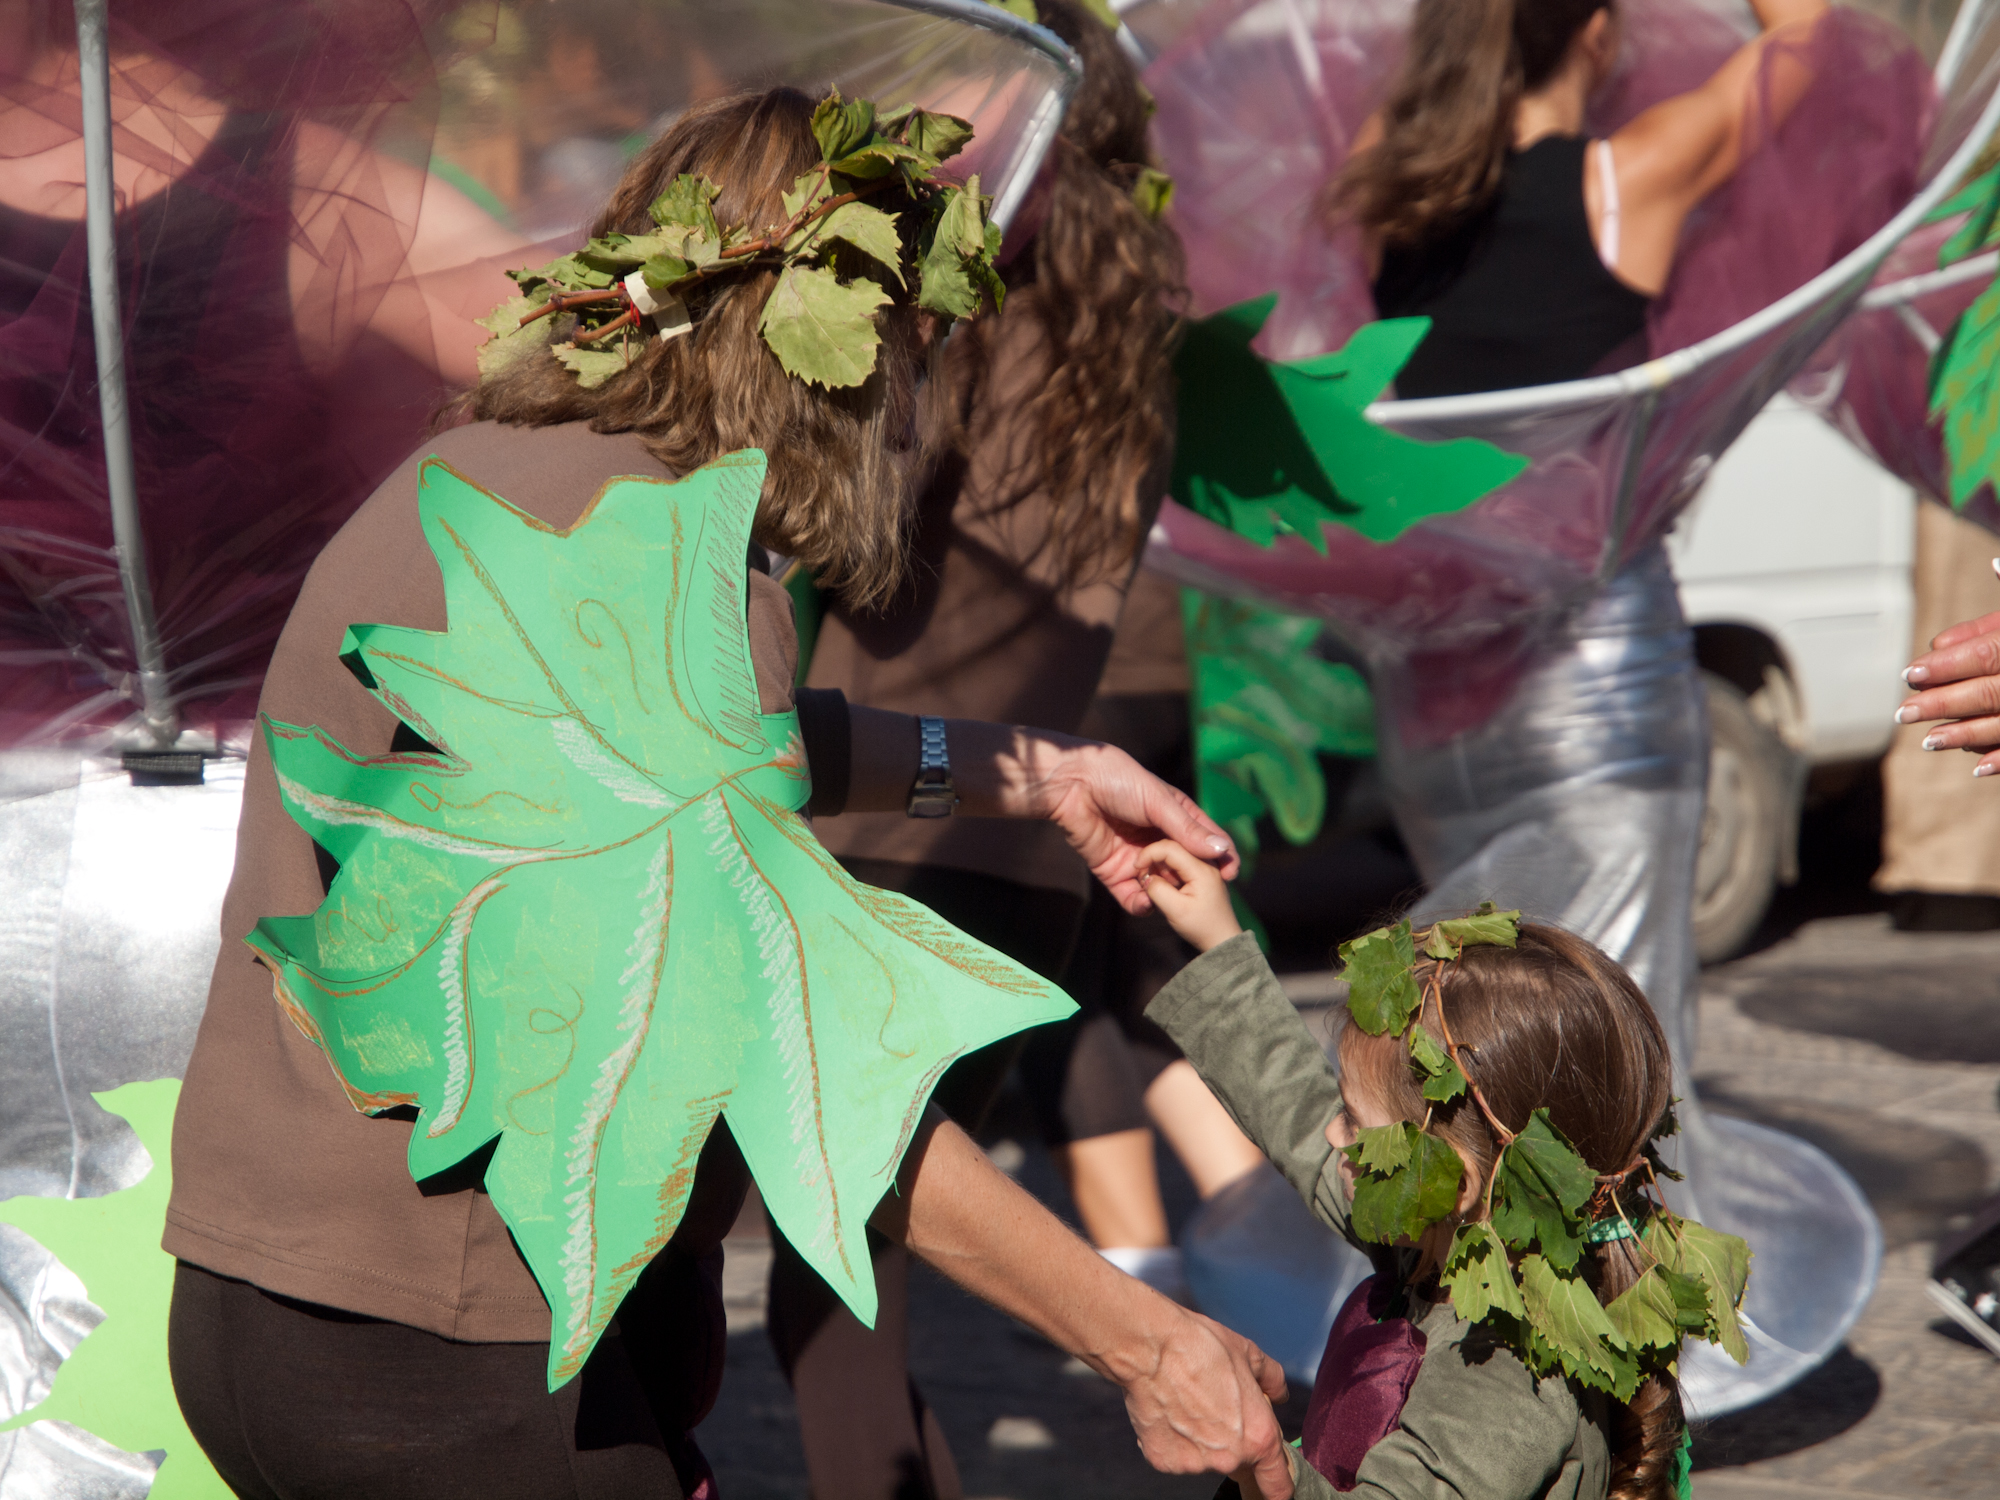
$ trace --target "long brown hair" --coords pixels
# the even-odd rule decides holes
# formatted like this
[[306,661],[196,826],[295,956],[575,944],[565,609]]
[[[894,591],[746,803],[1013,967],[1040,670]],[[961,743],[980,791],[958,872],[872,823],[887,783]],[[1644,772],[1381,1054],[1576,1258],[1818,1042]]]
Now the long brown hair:
[[[1077,584],[1120,572],[1135,558],[1145,531],[1139,490],[1148,473],[1166,462],[1174,423],[1172,358],[1183,296],[1181,246],[1171,227],[1149,218],[1133,201],[1133,186],[1148,163],[1149,99],[1111,31],[1074,0],[1038,0],[1039,19],[1080,54],[1084,73],[1046,168],[1047,215],[1028,249],[1002,270],[1009,298],[1001,317],[976,321],[955,337],[948,359],[955,394],[953,442],[963,451],[993,433],[995,422],[1019,423],[1030,436],[1009,446],[1004,486],[1010,504],[1040,489],[1054,502],[1048,540],[1062,576]],[[1003,347],[1015,346],[1023,320],[1031,320],[1047,374],[1024,403],[1004,413],[979,396],[993,391],[995,361]]]
[[1351,157],[1332,186],[1332,210],[1390,243],[1413,243],[1479,210],[1496,192],[1512,140],[1515,108],[1522,96],[1546,84],[1563,62],[1576,35],[1611,0],[1417,0],[1406,58],[1380,114],[1383,134],[1378,144]]
[[[1650,1005],[1622,967],[1584,939],[1545,924],[1523,923],[1517,949],[1468,945],[1455,962],[1444,966],[1438,987],[1465,1069],[1504,1126],[1519,1131],[1540,1107],[1597,1174],[1621,1173],[1636,1161],[1670,1102],[1671,1060],[1664,1031]],[[1498,1157],[1499,1143],[1477,1104],[1465,1095],[1440,1106],[1428,1102],[1402,1036],[1372,1036],[1350,1025],[1341,1036],[1342,1073],[1369,1090],[1392,1116],[1421,1122],[1473,1162],[1481,1188]],[[1685,1422],[1676,1381],[1664,1373],[1647,1379],[1627,1406],[1612,1402],[1610,1500],[1667,1500],[1669,1468]],[[1585,1278],[1606,1305],[1631,1286],[1646,1269],[1632,1240],[1617,1240],[1588,1248]],[[1444,1035],[1426,964],[1418,970],[1427,994],[1420,1020],[1433,1036]],[[1626,1187],[1633,1215],[1639,1213],[1636,1179]]]
[[[761,447],[770,466],[753,534],[765,547],[801,561],[822,583],[864,603],[883,599],[899,584],[904,569],[918,352],[915,307],[905,293],[877,315],[883,337],[874,372],[861,387],[828,391],[789,376],[758,333],[759,316],[777,278],[772,270],[754,270],[711,281],[688,298],[694,329],[679,338],[650,340],[628,370],[587,391],[547,352],[523,360],[478,384],[468,400],[473,417],[531,426],[582,420],[598,432],[637,432],[659,462],[681,474],[741,447]],[[721,187],[714,209],[720,222],[755,226],[783,222],[782,192],[821,159],[811,128],[814,100],[791,88],[729,97],[692,108],[633,162],[590,232],[638,234],[653,230],[647,208],[680,173],[703,174]],[[913,207],[897,188],[875,200],[890,211]],[[902,213],[906,227],[921,222],[920,212]]]

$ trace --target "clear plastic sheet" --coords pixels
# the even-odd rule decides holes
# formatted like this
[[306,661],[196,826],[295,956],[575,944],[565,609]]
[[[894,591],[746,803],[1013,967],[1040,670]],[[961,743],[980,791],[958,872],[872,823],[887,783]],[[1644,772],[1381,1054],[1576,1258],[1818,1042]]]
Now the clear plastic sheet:
[[[0,1193],[91,1196],[135,1182],[146,1164],[130,1129],[95,1106],[89,1091],[182,1072],[202,1010],[231,866],[247,729],[269,652],[317,551],[387,472],[419,444],[440,401],[473,375],[480,317],[512,289],[501,273],[571,246],[630,157],[692,101],[781,82],[945,109],[973,118],[981,138],[956,166],[979,173],[1003,223],[1031,182],[1074,80],[1059,42],[992,30],[1018,24],[979,0],[467,0],[115,0],[110,13],[121,288],[140,501],[174,704],[188,727],[217,736],[223,756],[200,786],[138,787],[118,767],[119,730],[136,712],[135,659],[111,536],[85,267],[74,20],[63,0],[30,0],[0,20],[0,204],[0,927]],[[29,1238],[0,1228],[0,1413],[22,1410],[96,1316],[76,1280]],[[124,1454],[67,1425],[42,1422],[0,1436],[0,1500],[144,1495],[158,1456]]]
[[[1804,64],[1814,83],[1777,127],[1759,126],[1742,172],[1691,219],[1675,277],[1650,318],[1651,361],[1635,370],[1533,391],[1378,405],[1376,418],[1415,437],[1479,436],[1532,459],[1521,478],[1456,515],[1429,518],[1387,545],[1332,527],[1325,557],[1295,537],[1264,550],[1169,505],[1154,537],[1153,563],[1202,586],[1243,588],[1271,605],[1327,616],[1370,659],[1428,674],[1431,661],[1449,656],[1453,683],[1407,706],[1406,733],[1430,743],[1475,726],[1496,709],[1562,616],[1669,528],[1726,445],[1843,321],[1889,252],[1922,212],[1914,193],[1947,190],[1951,157],[1987,134],[1996,76],[1991,8],[1979,10],[1968,65],[1942,100],[1934,100],[1920,54],[1885,23],[1854,12],[1834,12],[1805,41],[1769,49],[1759,95],[1775,67]],[[1299,358],[1337,345],[1372,311],[1355,245],[1322,229],[1315,200],[1392,71],[1405,6],[1306,0],[1145,0],[1124,14],[1142,45],[1159,49],[1145,76],[1159,100],[1160,149],[1179,183],[1174,211],[1189,245],[1190,279],[1201,312],[1275,289],[1280,301],[1259,347],[1272,357]],[[1622,67],[1593,107],[1592,130],[1609,130],[1642,106],[1702,78],[1744,35],[1730,19],[1682,0],[1636,0],[1627,6]]]
[[[120,261],[140,499],[173,701],[194,726],[250,717],[266,660],[307,566],[352,508],[416,445],[449,388],[471,379],[480,317],[512,289],[500,271],[554,254],[599,208],[630,157],[693,100],[786,82],[950,109],[973,119],[980,134],[961,164],[1009,212],[1026,189],[1069,87],[1059,56],[955,18],[876,0],[466,0],[140,0],[112,7],[114,146],[121,194]],[[23,42],[0,51],[0,99],[16,106],[0,148],[28,184],[0,203],[0,746],[116,728],[133,710],[135,665],[108,518],[85,268],[74,25],[62,0],[31,0]],[[978,0],[954,0],[961,12],[992,15]]]

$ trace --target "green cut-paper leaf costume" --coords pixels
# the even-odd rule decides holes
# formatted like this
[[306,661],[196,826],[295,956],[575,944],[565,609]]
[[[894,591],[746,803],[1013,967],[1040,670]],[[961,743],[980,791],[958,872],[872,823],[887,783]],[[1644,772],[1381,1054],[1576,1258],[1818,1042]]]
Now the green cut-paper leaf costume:
[[23,1196],[0,1202],[0,1220],[25,1230],[75,1274],[105,1316],[58,1369],[47,1398],[0,1424],[0,1432],[47,1419],[71,1423],[130,1453],[166,1452],[149,1492],[150,1500],[226,1500],[230,1493],[192,1437],[175,1397],[168,1366],[168,1317],[175,1270],[175,1259],[159,1248],[171,1186],[170,1143],[180,1082],[171,1079],[128,1084],[93,1096],[104,1109],[128,1120],[153,1163],[138,1184],[100,1197],[72,1199]]
[[359,757],[316,730],[263,722],[286,809],[341,865],[314,915],[261,921],[249,940],[274,973],[277,1000],[327,1055],[358,1109],[417,1105],[408,1166],[422,1180],[497,1142],[484,1182],[552,1306],[551,1389],[575,1375],[635,1279],[680,1223],[702,1145],[718,1117],[727,1120],[775,1223],[865,1323],[877,1305],[863,1225],[894,1177],[938,1077],[957,1056],[1073,1009],[1058,989],[905,899],[848,878],[800,817],[811,787],[795,713],[762,714],[748,646],[745,555],[766,462],[754,449],[722,458],[679,481],[616,479],[568,530],[556,531],[431,459],[420,472],[420,521],[444,578],[449,630],[354,625],[342,656],[366,687],[436,751]]
[[[1929,414],[1941,420],[1948,475],[1948,501],[1961,511],[1982,487],[2000,480],[2000,279],[1994,279],[1956,319],[1931,357]],[[1938,263],[1941,270],[2000,244],[2000,165],[1968,181],[1928,216],[1927,224],[1966,213],[1968,219],[1940,247]]]

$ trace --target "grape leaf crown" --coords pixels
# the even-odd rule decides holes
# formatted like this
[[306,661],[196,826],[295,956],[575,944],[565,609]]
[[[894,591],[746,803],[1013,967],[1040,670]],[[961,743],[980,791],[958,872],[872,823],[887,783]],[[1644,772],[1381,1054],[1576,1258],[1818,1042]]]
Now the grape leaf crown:
[[[1429,1129],[1438,1107],[1469,1096],[1501,1144],[1478,1213],[1456,1229],[1439,1276],[1460,1318],[1487,1326],[1539,1376],[1559,1374],[1628,1402],[1649,1375],[1674,1371],[1684,1335],[1718,1344],[1740,1364],[1749,1357],[1739,1311],[1752,1254],[1745,1242],[1669,1212],[1658,1197],[1659,1180],[1680,1178],[1658,1155],[1656,1143],[1679,1129],[1670,1104],[1636,1163],[1608,1176],[1595,1173],[1539,1108],[1518,1133],[1500,1122],[1467,1067],[1477,1056],[1455,1042],[1443,1003],[1445,969],[1470,945],[1517,946],[1521,913],[1496,911],[1490,901],[1471,914],[1414,931],[1407,919],[1342,944],[1350,1016],[1365,1033],[1403,1037],[1428,1107],[1424,1120],[1363,1129],[1345,1152],[1356,1172],[1351,1224],[1357,1238],[1383,1244],[1410,1242],[1456,1213],[1465,1167],[1456,1149]],[[1630,1238],[1646,1266],[1639,1279],[1609,1304],[1601,1303],[1582,1273],[1586,1245]],[[1427,999],[1442,1037],[1423,1025]]]
[[[546,348],[589,389],[625,370],[651,339],[676,337],[692,328],[686,297],[705,284],[754,268],[779,270],[758,322],[761,335],[790,376],[829,388],[859,386],[872,374],[881,340],[874,315],[893,299],[887,284],[915,288],[916,304],[949,320],[975,315],[989,295],[997,308],[1005,293],[994,263],[1001,237],[975,173],[962,185],[940,178],[940,166],[972,140],[973,127],[964,119],[907,105],[881,113],[869,99],[844,101],[836,89],[818,104],[811,125],[823,159],[782,195],[785,221],[762,229],[718,223],[713,205],[722,190],[706,177],[682,173],[648,209],[656,230],[641,235],[607,234],[539,268],[509,272],[520,291],[479,323],[495,335],[478,353],[481,376],[490,376]],[[921,222],[912,226],[866,199],[896,186],[917,204]],[[873,268],[843,281],[831,262],[842,244],[866,259]]]

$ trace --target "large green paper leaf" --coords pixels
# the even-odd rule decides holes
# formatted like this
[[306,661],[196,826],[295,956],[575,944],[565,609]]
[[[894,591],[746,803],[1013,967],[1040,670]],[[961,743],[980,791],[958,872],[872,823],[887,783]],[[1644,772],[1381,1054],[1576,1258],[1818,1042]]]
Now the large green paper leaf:
[[1324,553],[1326,525],[1346,526],[1375,542],[1390,542],[1423,518],[1462,510],[1524,470],[1527,460],[1472,438],[1432,444],[1406,438],[1367,421],[1363,409],[1380,396],[1429,329],[1427,319],[1386,320],[1361,326],[1341,351],[1293,364],[1265,361],[1250,346],[1277,301],[1274,295],[1239,304],[1190,325],[1175,365],[1180,387],[1177,446],[1170,493],[1189,508],[1265,546],[1281,533],[1295,533]]
[[374,694],[436,751],[360,758],[318,731],[267,721],[264,731],[287,809],[341,865],[316,914],[261,922],[249,941],[276,973],[276,996],[303,1032],[321,1046],[359,1109],[417,1105],[408,1166],[420,1181],[497,1142],[484,1181],[553,1308],[550,1386],[574,1376],[634,1280],[679,1224],[704,1140],[726,1118],[778,1227],[865,1323],[876,1305],[863,1224],[891,1182],[939,1074],[962,1053],[1072,1009],[1055,988],[906,900],[848,878],[798,815],[811,787],[794,714],[762,715],[748,651],[744,556],[766,466],[760,452],[727,456],[680,481],[614,480],[569,531],[555,531],[431,459],[420,473],[421,522],[444,579],[451,628],[437,633],[373,624],[350,629],[343,657]]
[[[2000,281],[1992,281],[1955,321],[1931,357],[1929,415],[1942,419],[1942,437],[1947,460],[1947,497],[1954,509],[1962,509],[1981,488],[2000,479],[2000,340]],[[1968,181],[1929,214],[1927,224],[1966,214],[1966,220],[1941,246],[1937,265],[1942,269],[1992,247],[2000,238],[2000,167],[1995,167]]]
[[108,1111],[127,1119],[151,1159],[151,1169],[137,1185],[100,1197],[77,1199],[18,1197],[0,1203],[0,1219],[28,1233],[75,1274],[105,1317],[59,1368],[46,1398],[0,1424],[0,1432],[47,1419],[72,1423],[129,1452],[165,1451],[165,1459],[149,1491],[149,1500],[228,1500],[230,1493],[192,1437],[175,1397],[168,1365],[167,1330],[175,1261],[159,1247],[171,1188],[171,1134],[180,1085],[175,1079],[130,1084],[92,1096]]

